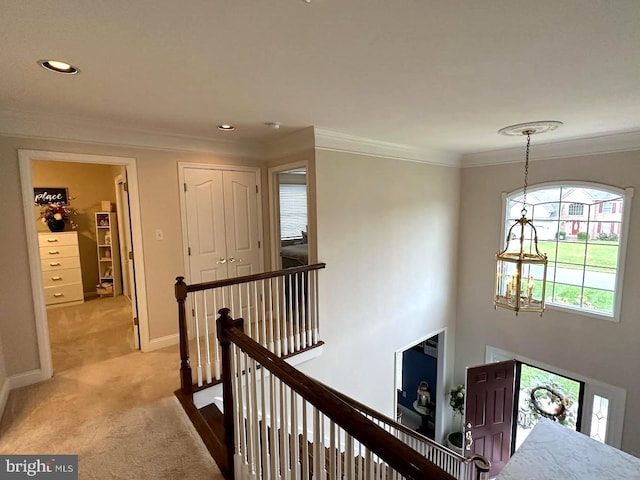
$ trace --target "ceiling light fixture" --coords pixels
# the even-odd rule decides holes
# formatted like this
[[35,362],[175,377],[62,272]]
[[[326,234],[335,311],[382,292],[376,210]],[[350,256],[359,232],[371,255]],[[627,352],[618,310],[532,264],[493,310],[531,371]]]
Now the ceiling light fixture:
[[[530,143],[531,135],[548,132],[559,127],[563,123],[556,121],[541,121],[514,125],[502,128],[497,133],[512,136],[526,136],[527,138],[521,218],[517,219],[507,232],[505,248],[496,255],[497,271],[494,301],[494,308],[499,306],[517,312],[533,312],[543,314],[545,307],[545,299],[547,264],[547,256],[539,252],[537,232],[531,220],[526,219],[527,210],[526,205],[527,195]],[[509,247],[512,239],[517,243],[515,248]]]
[[228,124],[220,124],[222,125],[218,125],[217,128],[222,131],[231,131],[235,130],[235,126]]
[[56,73],[67,74],[73,75],[78,73],[78,69],[72,65],[68,63],[56,60],[39,60],[38,63],[44,68],[48,70]]

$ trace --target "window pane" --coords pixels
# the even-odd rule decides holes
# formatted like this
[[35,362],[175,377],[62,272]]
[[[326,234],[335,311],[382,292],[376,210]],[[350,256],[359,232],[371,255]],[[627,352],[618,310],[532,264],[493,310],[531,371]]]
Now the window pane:
[[612,315],[615,295],[614,291],[603,290],[594,288],[589,288],[585,287],[583,291],[583,308],[601,313]]
[[609,399],[596,395],[593,396],[593,402],[590,437],[604,444],[606,439],[607,424],[609,408]]
[[590,243],[587,247],[587,255],[586,262],[589,266],[615,268],[617,264],[618,254],[618,243],[605,242],[607,243]]

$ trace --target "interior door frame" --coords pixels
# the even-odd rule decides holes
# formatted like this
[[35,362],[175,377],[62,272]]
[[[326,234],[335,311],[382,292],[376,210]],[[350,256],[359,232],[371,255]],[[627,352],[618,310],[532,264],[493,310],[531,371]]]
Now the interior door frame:
[[39,381],[53,377],[53,369],[49,330],[44,294],[37,232],[35,226],[36,222],[33,197],[32,161],[39,160],[63,162],[116,165],[125,166],[130,188],[132,238],[134,250],[140,253],[134,260],[136,269],[139,273],[137,290],[139,299],[138,310],[139,325],[141,332],[141,351],[150,351],[150,345],[145,274],[137,167],[136,158],[124,157],[19,149],[18,154],[25,225],[35,321],[40,363]]
[[258,202],[257,208],[258,224],[258,236],[262,246],[259,250],[260,260],[260,268],[264,272],[264,252],[265,248],[263,230],[263,193],[261,177],[261,171],[259,167],[251,167],[228,165],[223,165],[188,162],[178,162],[179,197],[180,201],[181,223],[183,247],[183,260],[186,283],[190,283],[191,277],[190,265],[188,251],[189,246],[188,235],[187,219],[186,198],[184,194],[185,176],[185,170],[190,168],[194,169],[213,170],[231,171],[254,172],[256,176],[256,184],[258,188],[257,198]]
[[435,417],[435,427],[434,436],[436,442],[443,443],[446,436],[445,431],[445,416],[449,403],[445,386],[445,377],[448,371],[447,366],[447,335],[448,329],[445,327],[436,330],[394,351],[394,369],[393,412],[397,412],[398,407],[397,392],[397,385],[402,383],[402,367],[401,363],[402,353],[416,345],[435,336],[439,336],[438,343],[437,374],[436,389],[437,393],[435,401],[436,406]]
[[311,233],[316,231],[312,220],[310,204],[311,193],[310,192],[310,179],[309,162],[306,160],[297,161],[268,168],[269,217],[271,254],[270,257],[272,271],[281,269],[280,262],[280,226],[279,193],[277,177],[279,173],[294,169],[305,168],[306,172],[306,177],[305,181],[307,193],[308,251],[308,263],[312,264],[316,263],[315,255],[312,253],[316,251],[315,246],[315,236]]

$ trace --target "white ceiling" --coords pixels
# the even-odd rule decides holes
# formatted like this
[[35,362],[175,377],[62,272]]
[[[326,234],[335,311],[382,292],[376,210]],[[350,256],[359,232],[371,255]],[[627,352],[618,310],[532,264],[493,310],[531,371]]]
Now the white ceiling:
[[[91,0],[2,0],[0,4],[0,115],[59,115],[83,122],[198,138],[260,141],[312,125],[343,134],[418,149],[433,149],[459,155],[522,145],[522,139],[501,136],[495,132],[505,125],[536,120],[561,120],[565,126],[538,139],[539,143],[640,131],[640,4],[639,0],[321,0],[182,0]],[[36,61],[45,57],[70,62],[81,70],[76,76],[55,75],[39,67]],[[218,132],[214,126],[226,122],[237,125],[235,133]],[[280,121],[281,130],[268,129],[263,122]]]

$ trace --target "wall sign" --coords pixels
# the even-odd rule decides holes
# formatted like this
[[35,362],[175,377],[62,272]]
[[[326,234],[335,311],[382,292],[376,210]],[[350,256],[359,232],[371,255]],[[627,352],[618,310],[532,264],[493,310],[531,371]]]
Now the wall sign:
[[43,187],[41,188],[34,188],[34,203],[37,205],[46,205],[54,203],[58,204],[67,205],[68,203],[68,188],[59,188]]

